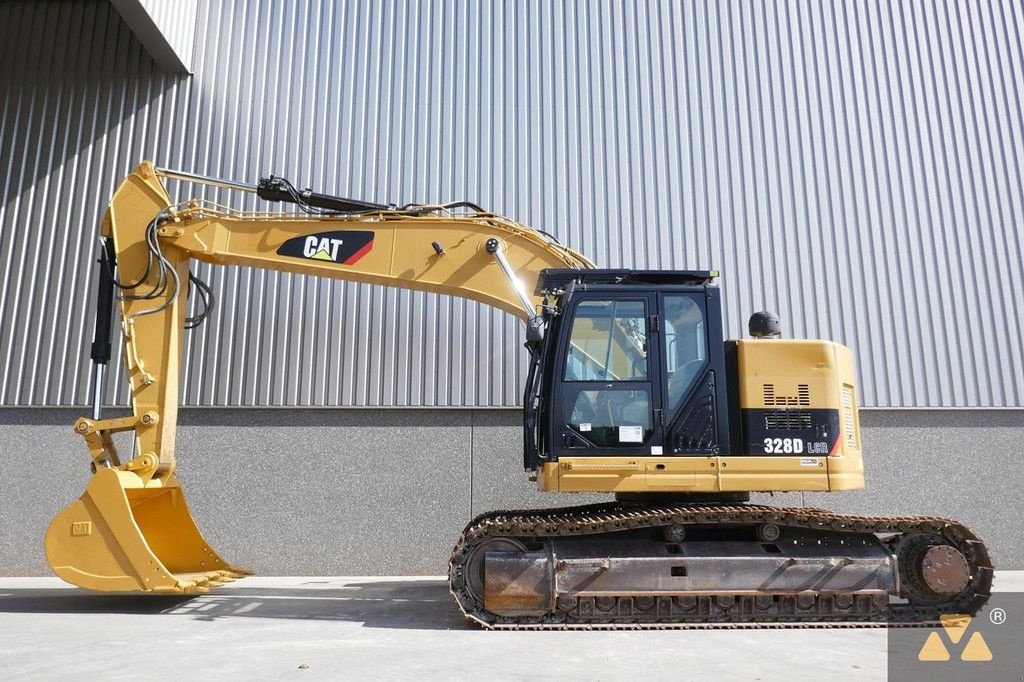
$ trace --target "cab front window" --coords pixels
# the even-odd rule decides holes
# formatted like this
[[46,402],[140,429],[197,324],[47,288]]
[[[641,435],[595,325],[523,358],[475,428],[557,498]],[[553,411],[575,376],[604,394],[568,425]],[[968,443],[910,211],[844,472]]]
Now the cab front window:
[[564,376],[565,381],[629,381],[648,380],[647,345],[647,326],[644,301],[595,300],[581,302],[577,307],[571,334]]
[[590,444],[600,447],[637,447],[647,442],[653,433],[652,406],[648,350],[648,320],[645,300],[582,300],[576,307],[565,361],[564,376],[567,388],[563,395],[563,409],[569,426]]

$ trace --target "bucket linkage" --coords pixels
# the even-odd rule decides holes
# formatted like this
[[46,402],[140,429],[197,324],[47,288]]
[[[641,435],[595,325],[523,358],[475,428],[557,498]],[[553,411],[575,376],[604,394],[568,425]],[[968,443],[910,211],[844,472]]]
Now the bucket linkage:
[[105,420],[79,419],[75,430],[85,436],[93,458],[94,474],[83,495],[54,518],[46,534],[45,547],[48,562],[57,576],[74,585],[96,591],[140,591],[170,594],[198,594],[251,573],[226,563],[206,542],[191,515],[178,479],[173,473],[163,478],[148,478],[133,469],[146,464],[144,456],[120,465],[110,437],[111,432],[133,429],[136,422],[156,417],[146,414],[138,420],[134,417]]

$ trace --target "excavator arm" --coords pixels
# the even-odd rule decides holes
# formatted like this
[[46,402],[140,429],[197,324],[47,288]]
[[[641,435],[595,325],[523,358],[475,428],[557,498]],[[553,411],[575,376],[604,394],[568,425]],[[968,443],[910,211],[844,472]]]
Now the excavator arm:
[[[173,205],[162,180],[166,175],[194,178],[157,169],[145,161],[119,185],[100,228],[105,242],[101,263],[97,331],[92,360],[101,368],[111,347],[102,331],[110,329],[110,301],[116,290],[132,406],[132,416],[102,420],[99,405],[102,371],[96,371],[93,415],[76,421],[75,430],[86,438],[95,474],[84,495],[56,518],[47,533],[46,548],[51,567],[63,579],[88,589],[196,592],[245,573],[223,561],[203,539],[189,513],[174,471],[180,367],[185,329],[202,321],[187,318],[189,288],[210,306],[210,289],[190,272],[192,259],[222,265],[235,264],[464,297],[500,308],[538,327],[540,298],[533,291],[542,270],[553,268],[593,268],[592,262],[539,231],[470,205],[388,207],[295,191],[288,182],[274,177],[255,188],[233,185],[237,189],[255,190],[265,199],[292,201],[305,213],[243,212],[199,199]],[[122,463],[110,434],[134,431],[136,456]]]

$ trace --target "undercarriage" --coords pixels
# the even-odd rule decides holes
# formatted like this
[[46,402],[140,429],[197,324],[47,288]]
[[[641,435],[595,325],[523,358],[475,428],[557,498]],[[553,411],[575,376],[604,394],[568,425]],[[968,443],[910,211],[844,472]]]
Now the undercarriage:
[[747,504],[642,505],[618,502],[588,506],[543,510],[501,511],[481,515],[467,526],[453,552],[449,572],[451,593],[468,619],[490,629],[646,628],[727,626],[918,625],[937,623],[943,613],[975,614],[989,598],[993,572],[987,549],[972,532],[958,522],[932,517],[879,517],[846,515],[810,508],[779,508]]

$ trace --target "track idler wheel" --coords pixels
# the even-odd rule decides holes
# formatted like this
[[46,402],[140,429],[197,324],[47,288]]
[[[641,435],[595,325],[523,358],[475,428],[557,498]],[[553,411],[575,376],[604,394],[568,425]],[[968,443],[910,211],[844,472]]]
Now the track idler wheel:
[[902,584],[902,594],[913,603],[922,604],[931,604],[943,602],[960,593],[969,585],[972,576],[970,565],[966,557],[956,548],[948,544],[940,537],[935,535],[917,534],[906,538],[898,545],[897,554]]
[[961,552],[951,546],[943,544],[930,546],[923,554],[920,560],[920,571],[925,583],[932,592],[943,595],[955,595],[962,591],[967,585],[970,579],[970,570],[968,562]]
[[499,537],[486,540],[472,549],[465,563],[465,588],[479,604],[485,604],[485,583],[486,579],[485,568],[485,557],[488,552],[509,552],[517,554],[526,552],[526,548],[521,542],[508,538]]

